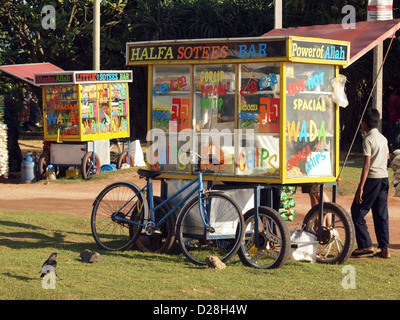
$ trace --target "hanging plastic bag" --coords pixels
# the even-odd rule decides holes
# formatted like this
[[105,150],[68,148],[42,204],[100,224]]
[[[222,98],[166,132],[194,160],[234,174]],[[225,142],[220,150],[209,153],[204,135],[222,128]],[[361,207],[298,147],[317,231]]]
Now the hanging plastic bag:
[[333,93],[332,97],[334,102],[340,106],[344,108],[348,106],[348,101],[347,97],[345,93],[345,88],[346,80],[347,80],[345,76],[341,74],[338,75],[338,76],[331,80],[331,84],[333,88]]

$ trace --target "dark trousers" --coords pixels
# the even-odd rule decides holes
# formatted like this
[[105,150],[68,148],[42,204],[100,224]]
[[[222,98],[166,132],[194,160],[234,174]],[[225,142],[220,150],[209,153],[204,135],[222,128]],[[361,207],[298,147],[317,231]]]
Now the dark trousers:
[[351,212],[356,234],[356,238],[357,244],[359,249],[370,247],[372,246],[372,242],[368,230],[365,217],[371,209],[372,211],[373,219],[376,237],[378,242],[378,248],[383,249],[389,247],[389,221],[387,201],[389,185],[388,178],[368,178],[365,184],[362,197],[363,201],[361,204],[356,204],[354,200],[351,208]]
[[[272,198],[271,200],[272,204],[272,208],[276,210],[277,211],[279,211],[280,207],[280,203],[281,195],[282,188],[279,186],[273,186],[272,189]],[[263,206],[268,206],[268,201],[269,193],[270,191],[266,189],[261,189],[260,192],[260,205]]]

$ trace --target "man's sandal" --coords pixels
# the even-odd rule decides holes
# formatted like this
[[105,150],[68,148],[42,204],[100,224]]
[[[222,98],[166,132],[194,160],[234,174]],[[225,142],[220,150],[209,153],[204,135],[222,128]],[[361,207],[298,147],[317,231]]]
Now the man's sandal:
[[381,251],[376,253],[372,256],[384,259],[390,259],[390,254],[385,254]]
[[365,249],[356,249],[352,252],[351,256],[353,257],[357,257],[363,255],[369,254],[373,254],[374,253],[373,249],[363,248]]

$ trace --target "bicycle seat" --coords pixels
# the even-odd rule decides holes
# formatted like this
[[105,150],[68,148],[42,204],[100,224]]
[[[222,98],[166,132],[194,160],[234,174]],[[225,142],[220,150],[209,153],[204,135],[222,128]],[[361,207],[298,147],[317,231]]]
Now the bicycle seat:
[[161,173],[161,172],[157,170],[157,171],[141,169],[138,169],[137,173],[141,176],[146,178],[146,179],[150,178],[154,178],[160,175]]

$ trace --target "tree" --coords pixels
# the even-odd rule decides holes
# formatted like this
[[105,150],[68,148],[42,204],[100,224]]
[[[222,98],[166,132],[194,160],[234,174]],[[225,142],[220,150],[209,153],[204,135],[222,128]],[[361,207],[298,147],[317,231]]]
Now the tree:
[[[273,28],[274,0],[109,0],[101,0],[101,69],[126,69],[125,60],[125,46],[127,42],[157,40],[208,38],[247,37],[260,36]],[[0,9],[0,64],[15,64],[35,62],[50,62],[66,70],[83,70],[92,68],[93,0],[3,0]],[[321,24],[340,23],[343,17],[340,9],[345,5],[353,5],[356,9],[356,21],[366,20],[367,10],[367,0],[284,0],[283,27],[289,27]],[[343,71],[348,77],[347,89],[350,106],[341,110],[342,144],[346,145],[353,135],[351,128],[359,115],[360,109],[364,104],[372,87],[372,59],[368,54]],[[132,138],[144,138],[146,134],[147,98],[147,69],[143,67],[133,67],[134,83],[130,85]],[[395,40],[387,60],[384,75],[384,88],[388,88],[396,83],[400,83],[400,62],[397,58],[400,53],[399,41]],[[41,13],[43,5],[53,5],[56,10],[56,29],[43,29],[41,22],[45,15]],[[17,87],[20,81],[1,75],[0,79],[3,92]],[[400,4],[394,2],[394,17],[399,15]]]

